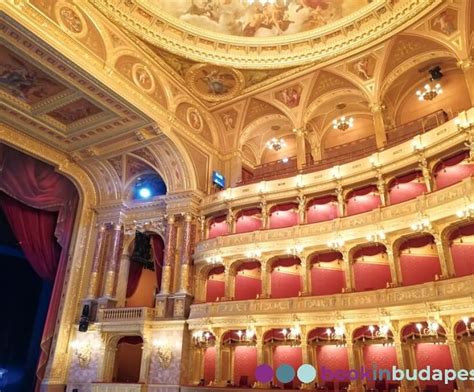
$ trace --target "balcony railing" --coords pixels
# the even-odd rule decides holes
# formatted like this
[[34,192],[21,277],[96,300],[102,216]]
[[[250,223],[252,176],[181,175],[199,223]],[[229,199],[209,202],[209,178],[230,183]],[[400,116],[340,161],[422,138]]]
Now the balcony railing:
[[143,392],[148,391],[148,386],[143,384],[119,383],[91,383],[91,391],[94,392]]
[[129,321],[152,320],[154,316],[154,308],[138,307],[136,308],[123,308],[101,309],[99,312],[98,322],[102,322]]
[[408,306],[442,299],[449,302],[452,298],[460,299],[465,298],[467,303],[471,304],[472,299],[472,288],[474,284],[474,274],[463,277],[448,279],[411,286],[384,289],[369,291],[320,296],[310,296],[280,299],[261,299],[241,301],[219,302],[203,304],[195,304],[191,305],[190,319],[216,317],[234,316],[238,314],[252,315],[257,314],[278,314],[286,311],[290,313],[302,313],[336,311],[342,311],[383,307]]
[[[375,136],[372,135],[364,139],[340,145],[325,151],[326,156],[324,159],[305,164],[301,173],[308,173],[329,168],[335,165],[347,163],[370,155],[378,151],[375,140]],[[392,147],[435,128],[447,122],[450,118],[449,114],[443,110],[439,110],[425,116],[407,123],[386,130],[387,142],[384,148]],[[266,163],[255,167],[253,176],[242,181],[237,185],[244,185],[266,180],[271,180],[285,177],[297,174],[297,170],[296,157],[290,157],[286,163],[281,160]]]

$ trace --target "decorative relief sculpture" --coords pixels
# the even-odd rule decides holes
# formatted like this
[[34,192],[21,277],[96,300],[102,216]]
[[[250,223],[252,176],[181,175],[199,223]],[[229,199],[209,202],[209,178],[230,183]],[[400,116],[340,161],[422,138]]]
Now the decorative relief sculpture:
[[153,92],[155,87],[155,81],[152,75],[148,69],[144,64],[138,63],[133,65],[132,70],[132,77],[135,84],[146,92],[149,93]]

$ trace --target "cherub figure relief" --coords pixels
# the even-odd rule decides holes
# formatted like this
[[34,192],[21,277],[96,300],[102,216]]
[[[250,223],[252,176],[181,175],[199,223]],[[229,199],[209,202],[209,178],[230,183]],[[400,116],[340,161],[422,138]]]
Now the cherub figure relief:
[[369,61],[368,57],[364,57],[356,62],[354,65],[354,68],[358,75],[364,79],[367,80],[371,78],[371,75],[369,75],[369,68],[368,70],[369,65]]
[[433,22],[433,26],[434,28],[438,28],[439,26],[439,30],[445,34],[448,35],[452,34],[456,29],[452,16],[450,15],[445,11],[435,18]]

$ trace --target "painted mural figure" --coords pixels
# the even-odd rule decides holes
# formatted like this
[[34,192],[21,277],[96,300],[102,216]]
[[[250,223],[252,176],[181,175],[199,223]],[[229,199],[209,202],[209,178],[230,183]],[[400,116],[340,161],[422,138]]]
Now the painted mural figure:
[[439,16],[434,19],[433,23],[433,27],[437,28],[438,26],[440,30],[440,31],[447,35],[452,34],[456,29],[453,21],[449,14],[446,12],[442,12]]
[[284,35],[299,33],[325,25],[356,11],[368,4],[370,0],[288,0],[284,1],[278,0],[272,3],[248,2],[237,0],[153,0],[156,6],[180,20],[211,32],[250,37],[264,37]]
[[369,61],[367,57],[361,59],[355,63],[354,67],[357,73],[366,80],[371,78],[370,77],[368,68],[369,64]]
[[217,70],[213,70],[208,73],[207,71],[203,70],[204,76],[200,78],[205,82],[208,88],[208,93],[218,95],[227,93],[229,89],[225,82],[228,79],[234,80],[234,77],[230,74],[223,73]]
[[0,84],[6,89],[16,96],[24,100],[26,100],[30,94],[40,98],[46,95],[45,91],[38,85],[39,80],[35,72],[22,67],[13,67],[9,64],[0,64]]

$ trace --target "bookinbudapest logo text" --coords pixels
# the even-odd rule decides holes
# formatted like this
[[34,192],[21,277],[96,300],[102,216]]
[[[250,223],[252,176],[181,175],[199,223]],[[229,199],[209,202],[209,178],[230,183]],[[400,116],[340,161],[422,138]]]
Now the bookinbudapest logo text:
[[[447,385],[451,382],[456,381],[474,381],[474,369],[462,369],[458,370],[450,369],[436,369],[429,366],[421,369],[401,369],[395,366],[390,369],[382,368],[373,365],[372,368],[365,368],[345,370],[341,369],[329,369],[323,366],[320,368],[320,380],[324,382],[327,381],[376,381],[380,380],[395,381],[430,381],[441,382]],[[303,383],[311,383],[315,381],[317,377],[317,371],[312,365],[306,364],[300,366],[295,373],[293,366],[286,364],[282,364],[276,370],[276,379],[282,383],[292,382],[296,375],[299,381]],[[257,367],[255,374],[257,382],[266,383],[272,381],[274,374],[272,367],[266,364]]]

